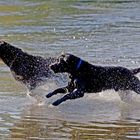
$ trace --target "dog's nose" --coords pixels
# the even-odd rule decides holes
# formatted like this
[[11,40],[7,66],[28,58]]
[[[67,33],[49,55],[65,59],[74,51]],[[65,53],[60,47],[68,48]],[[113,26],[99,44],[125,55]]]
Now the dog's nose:
[[49,68],[53,70],[54,69],[54,65],[52,63],[49,67],[51,67]]

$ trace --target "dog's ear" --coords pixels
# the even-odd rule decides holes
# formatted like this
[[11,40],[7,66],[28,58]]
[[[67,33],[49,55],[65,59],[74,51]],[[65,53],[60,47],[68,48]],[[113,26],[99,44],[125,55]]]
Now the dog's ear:
[[65,62],[66,60],[66,55],[64,54],[66,54],[63,50],[61,53],[61,59],[62,57]]
[[64,55],[64,61],[67,62],[69,61],[71,55],[67,53],[65,54]]
[[63,57],[65,57],[65,52],[63,50],[61,53],[62,58]]
[[65,52],[63,51],[62,50],[61,55],[65,55]]
[[67,57],[65,55],[63,59],[66,63],[67,61]]
[[67,53],[65,53],[64,50],[61,54],[61,59],[62,57],[64,61],[67,62],[68,58],[69,60],[70,55]]

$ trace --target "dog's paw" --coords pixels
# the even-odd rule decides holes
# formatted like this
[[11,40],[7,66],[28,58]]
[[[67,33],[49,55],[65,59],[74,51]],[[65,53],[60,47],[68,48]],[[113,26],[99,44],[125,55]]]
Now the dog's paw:
[[47,94],[46,97],[47,98],[51,98],[49,97],[53,96],[53,92],[51,92]]
[[61,101],[63,100],[59,99],[52,103],[53,106],[57,106],[63,102]]
[[57,107],[51,104],[47,107],[52,108],[54,108]]

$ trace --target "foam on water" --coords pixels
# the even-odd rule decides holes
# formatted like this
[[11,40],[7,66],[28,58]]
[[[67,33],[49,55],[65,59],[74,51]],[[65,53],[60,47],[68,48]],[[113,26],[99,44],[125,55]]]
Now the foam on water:
[[132,91],[126,90],[128,91],[122,91],[118,92],[119,95],[122,101],[129,104],[140,104],[140,95]]
[[[124,103],[122,102],[129,104],[140,104],[140,95],[139,95],[136,93],[132,91],[126,90],[128,91],[122,91],[116,92],[113,90],[108,90],[98,93],[85,93],[85,96],[84,95],[83,99],[86,98],[87,102],[89,100],[96,99],[106,101],[110,101],[119,102],[117,101]],[[46,95],[50,92],[54,90],[59,87],[53,82],[47,82],[47,84],[41,86],[36,88],[36,89],[30,92],[28,90],[27,94],[30,98],[34,100],[39,105],[50,104],[57,99],[62,97],[65,94],[59,94],[48,99],[47,97],[46,99]],[[80,99],[75,99],[76,101]]]

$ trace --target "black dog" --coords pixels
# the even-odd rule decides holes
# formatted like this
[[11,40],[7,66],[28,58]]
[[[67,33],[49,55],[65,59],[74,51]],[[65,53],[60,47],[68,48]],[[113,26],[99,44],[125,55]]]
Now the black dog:
[[22,82],[23,83],[27,86],[29,90],[31,90],[33,89],[41,83],[44,79],[44,78],[48,78],[51,77],[52,73],[49,67],[50,64],[56,60],[55,58],[46,58],[46,59],[42,57],[38,56],[33,56],[28,54],[24,52],[20,49],[13,46],[3,41],[0,41],[0,57],[3,61],[10,69],[15,79]]
[[58,58],[57,62],[56,62],[50,66],[52,70],[56,73],[61,73],[66,72],[70,74],[70,76],[69,76],[71,80],[66,87],[62,88],[59,88],[54,91],[50,93],[46,96],[48,98],[58,93],[65,93],[68,91],[69,93],[65,95],[61,98],[54,102],[53,105],[56,106],[65,101],[70,99],[74,99],[78,98],[83,97],[85,92],[89,93],[94,92],[94,93],[109,89],[114,89],[115,91],[122,90],[130,90],[134,91],[139,94],[140,94],[140,82],[138,78],[133,75],[138,74],[136,73],[140,72],[140,68],[131,70],[126,69],[128,68],[120,67],[108,67],[96,66],[89,63],[73,55],[69,54],[63,54]]

